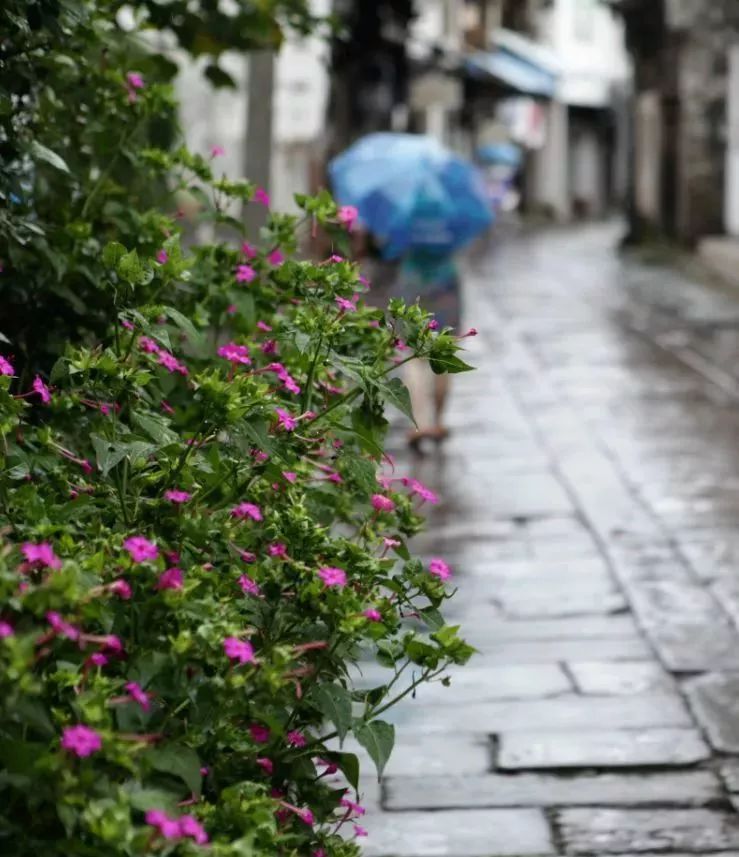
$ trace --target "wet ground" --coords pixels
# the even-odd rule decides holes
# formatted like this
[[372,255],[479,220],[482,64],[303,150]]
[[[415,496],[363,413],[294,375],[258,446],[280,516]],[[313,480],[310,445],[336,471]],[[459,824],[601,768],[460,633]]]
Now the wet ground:
[[705,287],[669,269],[620,258],[614,251],[619,227],[598,225],[531,233],[509,230],[470,262],[466,317],[481,333],[468,346],[478,372],[456,378],[449,423],[454,432],[441,457],[404,461],[402,465],[442,494],[419,549],[450,561],[459,590],[449,612],[480,652],[451,684],[423,689],[394,713],[398,745],[381,786],[367,782],[367,857],[499,857],[503,855],[739,855],[739,754],[739,689],[739,299]]

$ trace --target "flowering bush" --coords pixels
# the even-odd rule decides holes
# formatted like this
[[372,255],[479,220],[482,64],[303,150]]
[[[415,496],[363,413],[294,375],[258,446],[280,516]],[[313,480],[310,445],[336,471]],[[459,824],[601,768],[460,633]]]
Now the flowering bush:
[[[111,174],[91,186],[43,141],[48,173],[37,165],[27,175],[23,211],[4,215],[4,277],[28,280],[42,300],[60,284],[49,253],[64,259],[64,277],[85,259],[97,300],[76,326],[50,316],[34,341],[47,338],[46,348],[15,348],[12,325],[0,350],[0,815],[2,854],[131,855],[210,852],[217,856],[355,855],[362,806],[336,774],[358,789],[357,756],[330,748],[351,733],[382,770],[392,748],[394,730],[381,716],[398,697],[394,683],[404,666],[413,664],[420,682],[439,676],[447,664],[465,662],[471,651],[439,613],[451,569],[439,558],[426,565],[410,556],[404,541],[421,527],[420,507],[437,501],[432,491],[396,472],[383,454],[386,402],[410,414],[408,394],[392,370],[407,359],[428,359],[436,372],[464,371],[457,338],[435,328],[421,308],[394,302],[388,314],[366,307],[358,267],[337,255],[316,264],[295,258],[300,230],[326,230],[340,249],[354,218],[324,194],[300,199],[303,219],[271,213],[260,236],[244,236],[241,224],[223,214],[229,200],[270,207],[265,190],[217,177],[217,152],[204,156],[149,145],[133,152],[129,129],[171,103],[171,93],[132,70],[107,68],[96,97],[110,101],[129,160],[150,182],[208,199],[210,216],[233,231],[228,240],[183,251],[179,218],[125,201]],[[369,690],[352,689],[347,668],[363,653],[373,653],[388,669],[388,682]],[[53,198],[52,185],[68,175],[57,188],[69,220],[65,230],[48,228],[58,215],[47,205],[39,213],[33,201]],[[44,237],[25,234],[37,220]],[[68,340],[55,356],[48,343]],[[57,357],[47,375],[43,370],[48,355]]]

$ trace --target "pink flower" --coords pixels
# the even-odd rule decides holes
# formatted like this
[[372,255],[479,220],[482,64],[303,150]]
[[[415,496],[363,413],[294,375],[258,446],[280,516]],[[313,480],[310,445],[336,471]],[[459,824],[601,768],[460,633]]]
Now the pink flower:
[[207,844],[209,839],[207,834],[199,821],[190,815],[183,815],[179,820],[178,824],[181,835],[193,839],[197,844],[202,845]]
[[145,815],[145,820],[147,824],[153,827],[166,839],[178,839],[181,835],[179,820],[170,818],[162,810],[148,810]]
[[161,409],[166,413],[171,415],[175,415],[175,411],[171,406],[166,400],[162,400],[160,404]]
[[297,426],[297,420],[291,416],[288,412],[279,407],[275,409],[278,416],[278,423],[284,427],[286,431],[293,431]]
[[206,777],[209,773],[209,768],[206,766],[202,766],[199,771],[201,775],[201,776]]
[[257,597],[261,596],[261,589],[258,584],[247,575],[241,575],[238,580],[238,583],[244,594]]
[[429,570],[432,575],[435,576],[444,581],[450,578],[452,573],[450,568],[445,561],[439,558],[433,558],[429,564]]
[[93,468],[91,464],[88,459],[82,459],[77,462],[86,474],[89,474],[93,472]]
[[366,811],[364,807],[345,798],[341,798],[340,805],[350,810],[351,813],[360,816],[364,815]]
[[165,350],[160,349],[158,355],[158,363],[166,368],[171,373],[179,373],[183,375],[188,375],[188,370],[186,366],[178,361],[173,355]]
[[51,401],[51,395],[49,389],[40,377],[37,374],[32,385],[33,389],[40,397],[44,404],[49,404]]
[[462,337],[459,338],[472,337],[478,335],[478,333],[477,329],[473,327],[474,328],[470,328]]
[[371,500],[372,507],[379,512],[392,512],[396,507],[395,502],[389,498],[379,494],[373,494]]
[[258,321],[256,326],[260,330],[264,332],[269,332],[273,330],[273,328],[264,322],[262,321]]
[[243,550],[239,553],[241,560],[247,563],[255,563],[257,558],[255,553]]
[[10,637],[14,635],[14,629],[12,625],[6,621],[0,619],[0,639],[4,639]]
[[99,734],[90,727],[80,724],[80,725],[65,727],[62,734],[61,744],[62,748],[73,753],[79,757],[87,757],[98,751],[102,748],[102,740]]
[[431,319],[433,320],[430,320],[427,326],[429,330],[434,331],[438,330],[439,326],[439,322],[435,319]]
[[166,490],[164,495],[165,499],[175,504],[182,504],[187,502],[192,499],[192,494],[183,490],[175,489]]
[[247,242],[243,242],[241,249],[242,253],[249,259],[254,259],[257,255],[257,249],[252,245]]
[[159,577],[155,587],[158,590],[181,590],[183,587],[183,571],[177,567],[172,567],[163,572]]
[[399,540],[394,538],[388,537],[383,537],[383,543],[386,548],[392,548],[400,546],[403,543]]
[[250,366],[251,362],[247,346],[237,344],[232,342],[218,348],[218,355],[228,360],[234,365],[238,363]]
[[340,206],[338,213],[338,220],[346,227],[348,231],[351,231],[358,217],[358,211],[356,207],[350,205]]
[[224,651],[227,657],[233,661],[237,661],[242,664],[255,662],[254,652],[251,643],[247,641],[242,641],[235,637],[229,637],[224,639],[223,644]]
[[264,188],[258,187],[255,191],[253,198],[253,201],[266,207],[270,207],[270,198],[268,194]]
[[377,609],[373,608],[369,608],[364,610],[362,615],[370,621],[374,622],[378,622],[382,621],[382,615]]
[[301,391],[301,388],[289,374],[283,379],[284,387],[285,389],[294,394],[299,395]]
[[283,558],[287,557],[287,548],[285,544],[280,542],[269,545],[268,550],[269,555],[273,557],[278,557]]
[[140,349],[147,353],[159,353],[160,347],[154,340],[149,337],[145,336],[141,336],[138,341],[138,345]]
[[231,510],[231,516],[239,519],[250,518],[256,521],[262,521],[263,517],[260,508],[255,504],[247,502],[242,502]]
[[129,600],[132,595],[132,590],[130,584],[124,579],[119,579],[110,584],[109,591],[124,600]]
[[151,695],[143,690],[139,684],[135,682],[129,682],[125,684],[125,689],[133,701],[137,702],[144,711],[149,711],[151,706]]
[[277,345],[276,340],[270,339],[264,342],[261,347],[262,354],[269,355],[277,353]]
[[238,311],[238,307],[234,304],[230,304],[227,308],[226,310],[227,314],[231,315],[235,315]]
[[356,311],[357,308],[355,303],[349,300],[342,297],[335,297],[335,301],[342,310],[351,312]]
[[306,739],[302,733],[296,730],[291,730],[286,735],[286,741],[288,745],[300,748],[306,746]]
[[267,743],[270,738],[270,730],[269,728],[259,724],[250,724],[249,730],[252,740],[257,743]]
[[134,562],[143,562],[157,559],[159,552],[155,544],[142,536],[133,536],[123,542],[123,547],[130,555]]
[[411,491],[419,495],[423,500],[433,504],[437,504],[439,499],[437,494],[425,486],[419,481],[415,479],[404,480],[404,484],[410,485]]
[[319,849],[315,849],[312,853],[312,857],[327,857],[326,851],[322,848],[317,848]]
[[254,280],[257,275],[253,267],[247,264],[241,264],[237,266],[236,277],[237,282],[244,282],[248,283]]
[[225,150],[222,146],[218,145],[213,145],[210,150],[211,156],[213,158],[225,155]]
[[347,579],[345,571],[339,568],[333,567],[321,567],[318,572],[318,575],[327,587],[343,587],[347,584]]
[[93,665],[102,667],[108,664],[109,658],[104,654],[100,652],[95,653],[91,654],[89,660]]
[[366,837],[369,835],[367,830],[359,825],[354,824],[353,827],[356,837]]
[[274,767],[273,761],[265,757],[261,757],[256,760],[258,765],[269,775],[273,775]]
[[21,550],[27,561],[31,564],[37,567],[47,567],[58,571],[62,565],[61,559],[56,556],[51,545],[47,542],[36,543],[38,544],[27,542],[22,545]]
[[327,261],[330,263],[338,264],[346,260],[340,255],[336,254],[332,254]]
[[285,258],[283,253],[279,249],[275,249],[268,254],[266,258],[269,264],[273,266],[279,266],[284,262]]
[[123,644],[118,636],[113,634],[109,634],[102,638],[102,643],[105,648],[116,653],[122,653],[124,650]]
[[294,484],[298,478],[297,473],[288,471],[283,471],[282,474],[283,476],[289,483]]
[[338,766],[336,763],[329,760],[322,759],[318,759],[316,762],[317,765],[324,768],[324,774],[331,775],[338,771]]
[[1,355],[0,356],[0,375],[9,376],[13,376],[15,371],[13,366],[8,359]]
[[136,90],[143,89],[145,85],[143,78],[139,73],[133,72],[127,72],[126,77],[127,83],[130,88]]
[[133,323],[128,320],[122,318],[121,323],[121,324],[124,328],[125,329],[130,331],[134,329],[134,327]]
[[296,814],[301,821],[308,825],[312,825],[315,823],[315,819],[314,815],[310,809],[306,808],[302,808],[297,810]]
[[156,254],[156,261],[161,264],[166,264],[168,260],[168,254],[164,249],[160,249]]

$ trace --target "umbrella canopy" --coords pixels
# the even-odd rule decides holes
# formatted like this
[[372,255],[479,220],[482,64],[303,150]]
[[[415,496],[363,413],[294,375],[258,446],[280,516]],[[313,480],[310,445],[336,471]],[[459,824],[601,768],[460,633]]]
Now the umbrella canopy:
[[341,204],[355,206],[364,225],[382,242],[384,256],[393,259],[411,248],[428,247],[451,253],[461,248],[492,223],[493,217],[482,176],[473,165],[451,152],[429,137],[408,134],[376,133],[365,137],[330,162],[329,172],[336,197]]

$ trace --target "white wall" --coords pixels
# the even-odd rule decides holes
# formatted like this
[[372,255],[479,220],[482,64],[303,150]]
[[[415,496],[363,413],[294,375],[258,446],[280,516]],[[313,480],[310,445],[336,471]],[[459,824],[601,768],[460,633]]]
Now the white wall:
[[598,0],[556,0],[541,16],[538,22],[538,38],[555,53],[562,72],[558,88],[558,99],[572,106],[605,107],[610,103],[610,91],[612,83],[628,81],[630,74],[630,65],[623,38],[624,30],[622,20]]
[[[265,98],[273,97],[273,161],[270,188],[274,208],[289,211],[294,209],[293,192],[309,192],[309,175],[312,153],[322,134],[325,123],[328,77],[326,69],[328,45],[319,38],[303,39],[289,38],[276,59],[274,93],[264,93]],[[194,151],[208,156],[212,145],[222,146],[226,153],[215,162],[217,167],[230,178],[244,178],[247,125],[249,55],[235,54],[223,56],[221,64],[238,82],[238,88],[214,90],[202,76],[201,65],[179,56],[180,70],[176,83],[180,104],[180,119],[188,146]],[[311,0],[315,14],[326,14],[330,7],[330,0]]]

